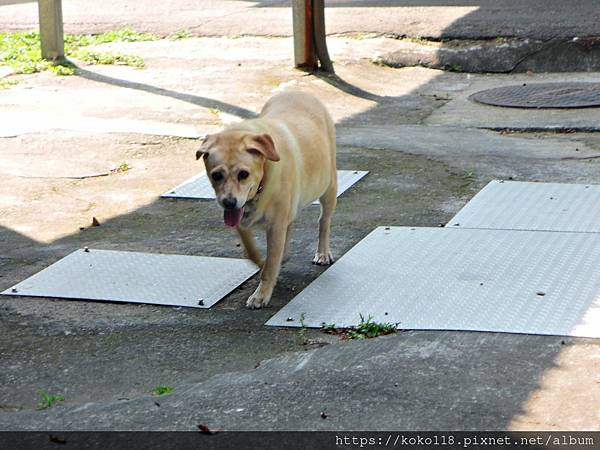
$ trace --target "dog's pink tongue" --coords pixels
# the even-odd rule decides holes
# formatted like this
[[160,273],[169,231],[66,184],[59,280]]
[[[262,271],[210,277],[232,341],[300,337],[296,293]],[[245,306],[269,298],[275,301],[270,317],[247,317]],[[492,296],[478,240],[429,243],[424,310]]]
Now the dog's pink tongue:
[[224,210],[224,220],[225,224],[231,227],[235,227],[235,226],[239,225],[240,222],[243,214],[243,208],[239,208],[241,209],[232,209],[228,210],[228,209]]

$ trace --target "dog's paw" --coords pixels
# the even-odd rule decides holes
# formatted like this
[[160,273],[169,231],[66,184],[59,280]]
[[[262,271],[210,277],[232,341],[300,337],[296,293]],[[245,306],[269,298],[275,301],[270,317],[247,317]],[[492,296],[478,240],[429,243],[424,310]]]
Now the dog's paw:
[[246,303],[246,307],[250,309],[259,309],[268,305],[270,298],[264,295],[257,291],[252,294],[248,299]]
[[329,265],[333,263],[334,259],[331,253],[329,252],[324,253],[316,252],[315,256],[313,260],[313,264],[325,266],[325,265]]

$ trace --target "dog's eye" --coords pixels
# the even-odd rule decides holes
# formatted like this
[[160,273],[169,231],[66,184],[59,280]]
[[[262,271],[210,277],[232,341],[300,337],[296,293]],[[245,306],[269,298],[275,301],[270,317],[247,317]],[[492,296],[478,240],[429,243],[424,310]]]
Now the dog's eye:
[[246,180],[244,179],[248,178],[249,174],[247,171],[243,170],[241,170],[238,174],[238,179],[241,180]]
[[223,178],[223,173],[219,171],[212,173],[211,176],[214,181],[217,182],[221,181]]

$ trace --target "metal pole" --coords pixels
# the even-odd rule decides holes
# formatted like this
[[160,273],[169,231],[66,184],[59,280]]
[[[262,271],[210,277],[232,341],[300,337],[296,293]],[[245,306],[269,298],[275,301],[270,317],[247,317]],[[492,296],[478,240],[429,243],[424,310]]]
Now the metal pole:
[[315,52],[313,41],[312,0],[292,0],[293,19],[294,55],[295,67],[306,70],[313,70],[317,68],[317,58]]
[[50,60],[59,60],[64,59],[64,43],[63,28],[62,7],[61,0],[38,0],[41,47],[42,58]]

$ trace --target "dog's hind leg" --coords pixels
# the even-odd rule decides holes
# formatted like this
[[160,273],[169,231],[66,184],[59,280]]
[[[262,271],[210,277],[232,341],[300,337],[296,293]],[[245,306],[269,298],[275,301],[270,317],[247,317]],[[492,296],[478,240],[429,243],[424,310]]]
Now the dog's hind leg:
[[292,234],[293,223],[291,223],[287,228],[286,237],[283,256],[283,260],[284,262],[288,260],[289,258],[289,250],[291,238],[293,233]]
[[334,259],[330,251],[330,232],[331,218],[336,206],[337,200],[337,177],[333,176],[331,184],[325,193],[319,199],[321,206],[321,212],[319,220],[319,235],[318,248],[312,263],[319,265],[328,265],[334,262]]
[[240,226],[236,226],[236,230],[241,240],[244,247],[247,258],[254,262],[258,267],[262,268],[264,262],[260,253],[260,252],[256,246],[256,242],[252,230],[248,228],[244,228]]

